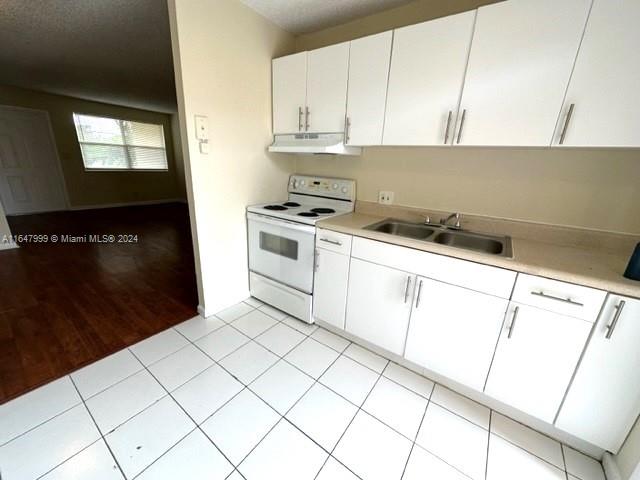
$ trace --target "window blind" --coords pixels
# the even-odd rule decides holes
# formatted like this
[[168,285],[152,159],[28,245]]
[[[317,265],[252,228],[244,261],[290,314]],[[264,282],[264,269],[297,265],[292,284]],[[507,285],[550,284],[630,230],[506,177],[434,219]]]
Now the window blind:
[[78,114],[74,113],[73,117],[85,167],[88,170],[168,170],[163,128],[162,125],[145,123],[119,119]]

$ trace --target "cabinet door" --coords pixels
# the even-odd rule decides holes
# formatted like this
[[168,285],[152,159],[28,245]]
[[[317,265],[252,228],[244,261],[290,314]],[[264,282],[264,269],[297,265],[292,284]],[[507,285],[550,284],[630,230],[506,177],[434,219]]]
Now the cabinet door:
[[556,140],[559,141],[569,108],[574,103],[574,108],[567,127],[564,145],[575,146],[601,146],[636,147],[640,145],[640,97],[637,91],[640,84],[640,57],[637,52],[640,41],[640,30],[637,25],[640,14],[640,3],[636,0],[595,0],[571,80]]
[[614,453],[618,451],[640,412],[640,317],[640,300],[611,295],[607,300],[556,422],[556,426],[578,437]]
[[509,300],[507,300],[432,280],[418,277],[418,285],[411,317],[404,358],[482,392],[494,353]]
[[393,49],[389,82],[383,144],[388,145],[440,145],[451,142],[458,108],[476,12],[472,11],[394,30]]
[[381,145],[385,111],[385,106],[393,31],[389,31],[352,41],[350,46],[348,91],[347,100],[347,122],[345,142],[351,145]]
[[313,316],[338,328],[344,329],[350,257],[324,249],[316,249],[316,258],[314,280],[313,311]]
[[550,146],[585,24],[591,0],[512,0],[479,8],[460,108],[462,112],[457,132],[462,145],[521,146]]
[[279,58],[273,59],[272,64],[272,98],[273,128],[274,134],[286,134],[297,133],[304,130],[304,109],[306,104],[307,52],[300,53]]
[[402,271],[352,258],[349,279],[349,285],[347,305],[346,330],[351,333],[363,339],[399,355],[403,354],[412,302],[412,294],[415,282],[415,276]]
[[485,393],[524,412],[548,422],[552,423],[559,408],[591,329],[592,324],[583,320],[512,302],[509,307],[485,389]]
[[349,54],[349,42],[333,45],[308,52],[307,99],[308,114],[307,123],[309,132],[316,133],[343,133],[345,124]]

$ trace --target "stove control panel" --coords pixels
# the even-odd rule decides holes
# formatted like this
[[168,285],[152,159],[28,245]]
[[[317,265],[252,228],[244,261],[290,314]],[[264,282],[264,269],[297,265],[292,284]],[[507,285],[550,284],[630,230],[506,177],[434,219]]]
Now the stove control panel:
[[355,181],[346,179],[342,179],[322,177],[317,177],[297,175],[291,175],[289,182],[288,192],[293,193],[304,194],[351,201],[355,201]]

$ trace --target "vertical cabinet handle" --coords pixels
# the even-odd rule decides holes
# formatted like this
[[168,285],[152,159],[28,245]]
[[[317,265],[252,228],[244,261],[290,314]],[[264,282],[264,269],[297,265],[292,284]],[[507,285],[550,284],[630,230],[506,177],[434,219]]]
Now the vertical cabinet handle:
[[423,281],[421,279],[418,284],[418,289],[416,297],[416,306],[415,304],[416,309],[419,307],[421,299],[421,293]]
[[309,118],[310,114],[310,111],[308,107],[309,106],[305,107],[305,131],[309,131],[308,130],[310,126]]
[[350,139],[350,132],[351,122],[349,117],[347,116],[345,120],[345,129],[344,134],[345,140],[345,144],[349,144],[348,143]]
[[407,276],[407,278],[404,296],[404,303],[406,304],[408,300],[409,296],[410,287],[411,283],[411,276]]
[[463,109],[460,125],[459,129],[456,143],[459,144],[460,144],[462,134],[465,120],[466,116],[466,109]]
[[508,333],[507,337],[509,340],[512,336],[513,332],[516,322],[519,311],[519,307],[517,305],[514,310],[512,320],[508,328]]
[[611,323],[606,327],[607,331],[605,338],[609,340],[612,336],[619,320],[625,305],[625,301],[622,299],[616,307],[616,312]]
[[574,111],[575,106],[576,105],[572,103],[570,106],[566,116],[559,143],[561,145],[564,143],[568,128],[569,125]]
[[452,112],[451,109],[448,113],[448,114],[445,131],[444,143],[445,145],[448,144],[449,136],[450,125],[452,117]]
[[299,107],[298,110],[298,127],[299,131],[302,131],[303,125],[302,119],[303,113],[303,111],[302,107]]

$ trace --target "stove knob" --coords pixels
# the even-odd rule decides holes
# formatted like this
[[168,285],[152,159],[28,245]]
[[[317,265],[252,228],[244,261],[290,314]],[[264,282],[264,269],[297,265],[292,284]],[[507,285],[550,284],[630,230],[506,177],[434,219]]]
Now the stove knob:
[[336,183],[334,183],[332,187],[335,191],[336,190],[338,189],[338,184]]
[[296,189],[298,185],[298,181],[297,180],[293,180],[292,182],[292,186],[295,190]]
[[347,187],[342,187],[341,191],[342,191],[343,194],[346,194],[348,191]]
[[305,182],[304,180],[300,180],[300,182],[299,182],[301,187],[304,187],[305,183]]

